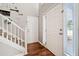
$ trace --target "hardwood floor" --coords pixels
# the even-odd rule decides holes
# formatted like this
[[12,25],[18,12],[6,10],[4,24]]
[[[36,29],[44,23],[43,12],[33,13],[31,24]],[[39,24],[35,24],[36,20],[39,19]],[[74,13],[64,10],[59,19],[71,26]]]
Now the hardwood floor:
[[36,43],[32,43],[27,45],[27,48],[28,54],[24,56],[56,56],[46,48],[39,43],[37,41]]

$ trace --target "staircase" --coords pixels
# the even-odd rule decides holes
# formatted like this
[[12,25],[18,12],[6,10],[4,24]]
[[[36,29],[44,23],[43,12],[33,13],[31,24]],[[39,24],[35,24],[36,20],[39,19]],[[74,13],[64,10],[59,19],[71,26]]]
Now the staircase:
[[0,15],[0,43],[2,43],[10,46],[20,51],[24,52],[25,50],[25,30],[24,30],[20,27],[14,22],[5,16],[1,14]]

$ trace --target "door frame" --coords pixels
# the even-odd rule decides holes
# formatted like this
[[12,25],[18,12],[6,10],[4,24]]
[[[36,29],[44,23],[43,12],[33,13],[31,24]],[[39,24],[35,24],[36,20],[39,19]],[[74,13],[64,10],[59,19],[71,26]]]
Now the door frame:
[[74,23],[74,33],[75,31],[74,36],[74,40],[75,38],[74,45],[74,55],[77,56],[79,55],[78,51],[79,52],[78,50],[79,46],[79,42],[78,38],[79,40],[78,34],[79,36],[78,32],[79,34],[78,30],[79,26],[78,22],[79,18],[79,12],[78,14],[79,10],[79,4],[74,3],[74,12],[75,10],[74,15],[74,20],[75,18]]
[[43,42],[45,39],[46,41],[42,43],[45,45],[47,44],[46,40],[47,41],[47,22],[46,15],[44,15],[42,16],[43,22]]

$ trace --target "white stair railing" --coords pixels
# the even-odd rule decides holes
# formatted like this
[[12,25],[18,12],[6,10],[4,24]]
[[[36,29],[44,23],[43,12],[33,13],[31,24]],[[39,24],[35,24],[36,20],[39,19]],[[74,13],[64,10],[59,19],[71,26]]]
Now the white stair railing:
[[10,19],[5,16],[1,14],[0,15],[0,36],[2,36],[2,37],[7,39],[8,40],[9,40],[14,43],[24,48],[25,48],[25,31],[14,22],[10,20]]

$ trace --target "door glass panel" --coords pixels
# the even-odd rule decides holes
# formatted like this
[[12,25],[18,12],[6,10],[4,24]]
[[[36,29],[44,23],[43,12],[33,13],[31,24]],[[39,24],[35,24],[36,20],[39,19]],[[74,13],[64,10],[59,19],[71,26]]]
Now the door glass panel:
[[66,24],[65,22],[66,26],[65,25],[66,32],[65,45],[65,53],[70,55],[74,55],[74,48],[73,35],[73,24],[74,26],[73,22],[74,18],[73,17],[73,4],[69,3],[71,4],[65,4],[65,18]]

